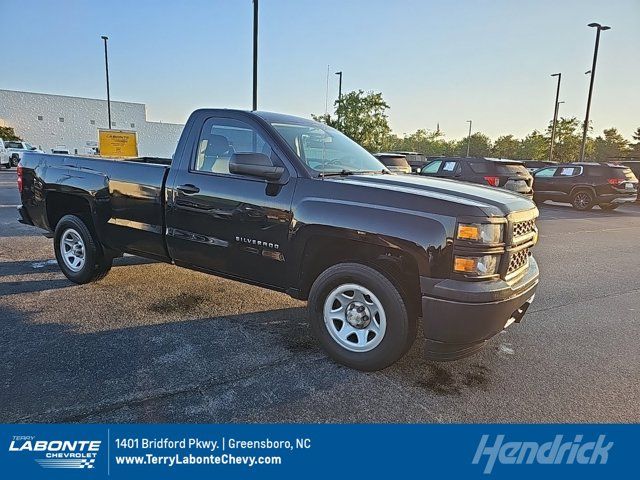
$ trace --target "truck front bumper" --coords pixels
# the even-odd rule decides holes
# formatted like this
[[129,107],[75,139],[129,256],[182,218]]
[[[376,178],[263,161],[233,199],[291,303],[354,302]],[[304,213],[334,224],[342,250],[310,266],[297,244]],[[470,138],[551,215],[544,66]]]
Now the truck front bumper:
[[489,339],[514,322],[520,322],[533,299],[538,284],[539,272],[535,259],[530,257],[529,267],[524,275],[514,283],[509,283],[503,280],[468,282],[448,279],[437,281],[425,277],[421,278],[423,326],[425,335],[425,357],[430,360],[445,361],[456,360],[473,354],[480,350]]

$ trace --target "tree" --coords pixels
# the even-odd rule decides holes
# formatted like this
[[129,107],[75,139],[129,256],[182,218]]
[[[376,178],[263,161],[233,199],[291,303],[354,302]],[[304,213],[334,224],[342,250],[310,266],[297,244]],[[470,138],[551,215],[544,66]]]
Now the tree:
[[[477,132],[471,135],[470,142],[469,156],[474,157],[491,157],[492,145],[489,137],[479,132]],[[468,138],[465,138],[458,141],[455,148],[456,154],[463,157],[467,155]]]
[[344,94],[341,100],[336,100],[336,118],[330,115],[312,116],[314,120],[322,122],[339,130],[369,151],[380,151],[387,145],[391,131],[388,122],[386,111],[390,107],[384,100],[381,93],[369,92],[359,90]]
[[512,135],[505,135],[497,138],[492,148],[492,156],[499,158],[515,159],[519,158],[521,146],[521,142]]
[[22,139],[16,135],[15,134],[14,129],[11,127],[4,127],[0,126],[0,138],[1,138],[6,141],[21,141]]
[[638,127],[633,134],[632,137],[636,142],[636,143],[632,145],[632,150],[630,155],[635,158],[636,158],[640,159],[640,127]]
[[[582,137],[582,123],[575,117],[567,118],[563,117],[558,120],[556,127],[556,134],[554,148],[553,160],[560,162],[571,162],[579,160]],[[586,152],[587,158],[592,150],[592,144],[588,141]],[[548,138],[550,137],[551,126],[547,128]]]
[[400,137],[393,135],[389,135],[386,149],[400,151],[415,151],[428,156],[451,155],[455,155],[456,142],[445,140],[442,131],[430,131],[423,129],[418,129],[415,133]]
[[548,155],[549,141],[546,136],[545,136],[535,129],[532,133],[528,134],[525,138],[520,141],[520,144],[517,157],[515,158],[524,160],[528,159],[535,160],[541,160],[548,159]]
[[594,156],[596,161],[606,161],[621,157],[625,157],[630,153],[629,142],[618,132],[616,128],[610,128],[603,131],[604,136],[597,136],[594,143]]

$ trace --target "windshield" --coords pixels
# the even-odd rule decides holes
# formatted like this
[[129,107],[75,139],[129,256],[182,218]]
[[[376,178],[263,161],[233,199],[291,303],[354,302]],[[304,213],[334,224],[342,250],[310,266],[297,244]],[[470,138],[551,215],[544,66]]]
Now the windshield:
[[298,156],[303,163],[313,170],[320,173],[335,173],[346,172],[350,173],[373,172],[381,172],[385,170],[385,166],[363,148],[343,134],[333,128],[323,125],[311,125],[272,123],[272,125],[284,139]]

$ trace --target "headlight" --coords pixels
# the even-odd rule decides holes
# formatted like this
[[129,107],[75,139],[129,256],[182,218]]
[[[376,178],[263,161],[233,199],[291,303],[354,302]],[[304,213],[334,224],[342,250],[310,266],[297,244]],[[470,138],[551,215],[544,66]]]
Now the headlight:
[[454,272],[468,274],[476,276],[484,276],[496,274],[498,270],[499,262],[499,255],[485,255],[480,257],[470,256],[454,256]]
[[467,224],[459,223],[457,230],[457,239],[461,240],[472,241],[490,244],[495,243],[499,243],[503,241],[503,224]]

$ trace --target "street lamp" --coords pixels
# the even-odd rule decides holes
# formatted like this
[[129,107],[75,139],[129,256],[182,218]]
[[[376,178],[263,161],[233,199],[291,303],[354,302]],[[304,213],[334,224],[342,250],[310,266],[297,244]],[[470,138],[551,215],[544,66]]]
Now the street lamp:
[[339,76],[339,86],[338,105],[338,124],[340,121],[340,113],[339,115],[340,110],[339,109],[341,105],[342,89],[342,80],[343,73],[344,72],[340,71],[334,73]]
[[104,43],[105,62],[106,76],[107,103],[108,111],[108,128],[111,129],[112,127],[111,115],[110,98],[109,74],[108,59],[108,50],[107,45],[108,37],[104,35],[100,37],[103,39]]
[[591,23],[587,26],[597,29],[592,66],[590,76],[590,82],[585,119],[583,126],[583,135],[580,154],[580,161],[584,161],[586,142],[589,120],[589,116],[596,68],[598,50],[601,31],[609,30],[612,27],[602,25],[598,23]]
[[561,73],[551,74],[551,77],[557,77],[557,86],[554,107],[554,113],[550,143],[549,154],[549,161],[552,161],[555,135],[556,127],[557,124],[558,106],[559,95],[561,79]]
[[471,134],[472,124],[472,120],[468,120],[465,122],[469,123],[468,139],[467,146],[467,150],[466,157],[469,157],[470,153],[470,148]]
[[257,110],[257,72],[258,50],[258,16],[259,0],[253,0],[253,96],[252,109],[253,111]]

